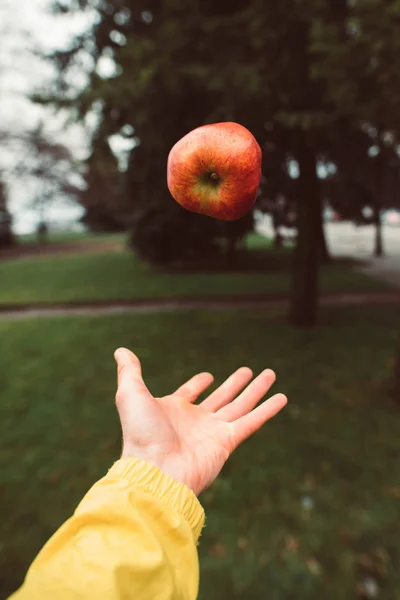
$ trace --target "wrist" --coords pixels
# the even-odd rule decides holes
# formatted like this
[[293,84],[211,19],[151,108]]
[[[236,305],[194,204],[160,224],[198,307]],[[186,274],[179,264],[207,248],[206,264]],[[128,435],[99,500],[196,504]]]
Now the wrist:
[[197,540],[204,524],[204,511],[192,489],[182,482],[178,481],[172,476],[150,462],[136,457],[124,456],[114,464],[109,471],[107,477],[115,477],[126,480],[136,491],[141,489],[145,492],[153,496],[177,512],[188,521],[193,531],[195,539]]
[[186,471],[180,464],[180,460],[178,456],[175,460],[168,459],[168,455],[157,446],[150,448],[142,449],[125,444],[123,448],[121,456],[121,459],[134,459],[143,461],[155,467],[167,476],[174,480],[174,481],[187,487],[198,497],[202,490],[195,486],[191,478],[187,476]]

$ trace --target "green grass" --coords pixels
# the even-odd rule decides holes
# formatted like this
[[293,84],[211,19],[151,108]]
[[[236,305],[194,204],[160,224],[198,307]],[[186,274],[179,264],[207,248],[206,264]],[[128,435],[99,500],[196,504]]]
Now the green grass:
[[400,322],[398,307],[323,310],[321,327],[309,333],[288,328],[279,311],[183,312],[163,315],[66,318],[12,322],[0,321],[0,371],[1,375],[0,404],[0,588],[5,595],[19,585],[26,568],[44,542],[71,512],[87,489],[119,457],[120,433],[114,405],[115,373],[112,352],[119,344],[133,348],[142,358],[145,377],[154,394],[166,394],[198,370],[208,369],[215,373],[218,383],[241,364],[247,364],[257,372],[269,365],[279,373],[276,389],[287,393],[290,401],[286,410],[234,454],[214,486],[201,498],[208,516],[200,547],[201,575],[201,600],[354,600],[358,586],[367,576],[378,580],[381,600],[400,598],[400,523],[399,408],[388,399],[387,389]]
[[[268,248],[269,241],[255,235],[249,237],[247,254],[242,257],[242,267],[236,271],[224,271],[168,272],[156,270],[141,262],[128,249],[104,254],[91,253],[25,258],[0,261],[0,304],[45,303],[142,299],[182,298],[247,295],[252,296],[286,294],[290,288],[290,273],[291,253],[286,249],[278,251]],[[321,269],[321,288],[323,292],[364,291],[385,290],[389,286],[373,278],[355,271],[348,264],[336,263]]]

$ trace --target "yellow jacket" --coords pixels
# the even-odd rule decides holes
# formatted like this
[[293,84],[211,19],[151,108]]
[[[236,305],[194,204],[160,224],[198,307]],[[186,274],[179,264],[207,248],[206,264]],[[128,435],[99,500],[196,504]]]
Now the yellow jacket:
[[193,492],[182,484],[175,481],[156,467],[138,459],[124,458],[115,463],[106,476],[95,484],[80,503],[74,514],[54,535],[43,548],[29,569],[24,583],[20,589],[11,596],[9,600],[176,600],[191,600],[197,598],[199,577],[198,560],[196,545],[204,522],[204,512]]

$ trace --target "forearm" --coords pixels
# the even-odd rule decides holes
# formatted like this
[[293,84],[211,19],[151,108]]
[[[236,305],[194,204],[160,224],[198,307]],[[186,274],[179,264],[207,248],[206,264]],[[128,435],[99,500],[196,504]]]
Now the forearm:
[[196,545],[204,520],[204,513],[193,492],[149,464],[133,459],[125,458],[115,463],[106,476],[94,485],[79,505],[74,514],[56,533],[45,546],[29,569],[24,586],[11,598],[15,600],[56,598],[61,600],[75,598],[117,600],[121,598],[143,600],[164,600],[176,598],[191,600],[196,598],[198,589],[198,561]]

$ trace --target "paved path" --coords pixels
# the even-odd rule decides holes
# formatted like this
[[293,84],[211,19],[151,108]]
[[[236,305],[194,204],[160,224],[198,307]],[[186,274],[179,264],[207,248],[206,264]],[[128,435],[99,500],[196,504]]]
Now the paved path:
[[[19,320],[27,318],[40,318],[83,315],[90,316],[128,314],[143,314],[201,309],[210,310],[251,309],[288,308],[288,297],[264,298],[234,298],[179,300],[140,301],[130,302],[102,303],[92,304],[88,303],[65,305],[52,305],[46,306],[40,305],[0,307],[0,320]],[[372,293],[353,293],[325,295],[320,298],[320,305],[327,306],[353,306],[377,304],[389,305],[400,304],[400,292]]]
[[393,257],[389,256],[384,258],[373,258],[364,266],[359,268],[358,270],[367,274],[381,279],[400,289],[400,257]]
[[356,227],[349,223],[334,223],[326,225],[326,231],[328,242],[332,251],[335,256],[352,256],[357,259],[365,261],[365,265],[358,269],[367,274],[374,276],[400,288],[400,227],[390,226],[383,226],[383,237],[385,256],[381,258],[377,258],[373,256],[374,243],[374,226],[368,226]]
[[[393,285],[400,288],[400,226],[383,226],[383,234],[385,257],[381,258],[373,258],[374,238],[374,226],[357,227],[351,223],[343,222],[325,224],[325,228],[327,240],[331,254],[335,257],[351,257],[364,262],[359,270],[388,282]],[[259,232],[267,236],[273,236],[273,231],[269,217],[264,217],[257,227]]]

